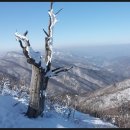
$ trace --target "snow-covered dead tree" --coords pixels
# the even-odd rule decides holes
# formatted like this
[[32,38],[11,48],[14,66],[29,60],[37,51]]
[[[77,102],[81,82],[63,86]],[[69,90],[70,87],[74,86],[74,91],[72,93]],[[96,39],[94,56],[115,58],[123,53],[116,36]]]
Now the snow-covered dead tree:
[[[48,33],[43,29],[44,32],[46,36],[45,39],[45,59],[43,59],[43,58],[39,52],[35,52],[31,47],[29,40],[27,37],[28,31],[27,31],[22,35],[17,32],[15,33],[16,39],[17,40],[19,41],[20,45],[23,50],[23,54],[24,54],[26,58],[28,63],[32,65],[32,74],[30,86],[30,99],[28,109],[26,113],[27,116],[31,118],[31,117],[35,118],[42,114],[43,110],[44,112],[44,107],[46,92],[47,87],[49,78],[55,76],[59,76],[57,75],[61,72],[65,72],[71,69],[72,67],[69,68],[63,67],[56,68],[52,70],[51,67],[52,53],[53,35],[53,28],[57,21],[56,17],[57,15],[61,10],[60,10],[55,14],[54,15],[53,8],[53,2],[51,2],[50,9],[48,12],[49,16],[49,22],[48,29]],[[24,42],[24,46],[23,44]]]

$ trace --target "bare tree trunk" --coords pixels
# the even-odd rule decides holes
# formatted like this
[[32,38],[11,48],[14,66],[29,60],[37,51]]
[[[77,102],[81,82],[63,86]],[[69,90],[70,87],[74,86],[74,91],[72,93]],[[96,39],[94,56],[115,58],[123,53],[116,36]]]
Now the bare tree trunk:
[[26,115],[31,118],[31,117],[35,118],[40,115],[41,115],[44,110],[45,106],[45,98],[46,96],[45,91],[47,87],[48,81],[48,77],[45,77],[45,72],[42,70],[33,65],[32,66],[32,74],[30,86],[30,97],[28,109]]
[[27,113],[26,113],[28,117],[36,117],[42,113],[44,109],[45,94],[43,94],[43,91],[45,88],[46,87],[44,83],[44,74],[40,69],[33,65],[32,66],[32,74],[30,86],[30,99],[28,108]]

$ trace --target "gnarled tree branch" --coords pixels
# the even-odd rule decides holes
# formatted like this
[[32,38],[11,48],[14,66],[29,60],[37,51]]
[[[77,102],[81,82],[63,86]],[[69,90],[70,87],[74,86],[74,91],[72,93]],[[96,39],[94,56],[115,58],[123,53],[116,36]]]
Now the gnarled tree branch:
[[51,68],[51,63],[52,55],[52,51],[53,37],[53,30],[55,23],[56,25],[57,20],[55,15],[53,11],[53,2],[51,2],[50,9],[48,12],[49,16],[49,21],[48,30],[48,34],[43,28],[43,30],[47,37],[45,39],[45,61],[48,66],[48,72]]
[[44,30],[44,27],[43,30],[47,37],[49,37],[48,33]]
[[73,66],[72,66],[68,68],[64,67],[59,67],[55,69],[48,71],[45,76],[50,78],[51,77],[58,76],[58,74],[62,72],[66,72],[73,68]]
[[57,74],[61,72],[66,72],[73,68],[73,66],[72,66],[68,68],[65,67],[57,71],[52,71],[55,73],[53,74]]
[[[27,30],[23,35],[20,34],[16,32],[15,34],[16,38],[16,41],[17,39],[20,43],[21,48],[23,49],[23,53],[27,59],[27,62],[34,65],[35,66],[43,70],[47,68],[46,67],[45,63],[44,63],[42,58],[40,52],[36,52],[32,49],[30,45],[29,40],[26,36],[28,32]],[[25,44],[25,46],[23,46],[23,41]]]
[[63,8],[58,11],[56,11],[58,12],[54,14],[56,15],[61,12],[61,11]]

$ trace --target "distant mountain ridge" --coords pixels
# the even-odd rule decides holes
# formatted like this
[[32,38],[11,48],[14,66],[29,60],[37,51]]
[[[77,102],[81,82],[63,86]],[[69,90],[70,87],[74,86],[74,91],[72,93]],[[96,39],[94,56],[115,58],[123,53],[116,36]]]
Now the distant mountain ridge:
[[[55,78],[51,79],[50,80],[48,89],[50,89],[52,93],[54,91],[59,91],[72,93],[79,94],[84,94],[112,84],[116,82],[121,81],[125,79],[123,76],[119,76],[112,73],[95,65],[81,57],[76,57],[72,55],[57,51],[58,52],[54,52],[53,56],[52,65],[53,68],[61,66],[74,66],[74,68],[67,73],[64,74],[58,77],[53,77]],[[1,71],[14,76],[17,78],[20,83],[24,84],[28,87],[29,87],[31,78],[31,65],[27,63],[25,58],[22,53],[23,52],[17,52],[11,51],[13,52],[8,52],[4,57],[0,58],[0,71]]]

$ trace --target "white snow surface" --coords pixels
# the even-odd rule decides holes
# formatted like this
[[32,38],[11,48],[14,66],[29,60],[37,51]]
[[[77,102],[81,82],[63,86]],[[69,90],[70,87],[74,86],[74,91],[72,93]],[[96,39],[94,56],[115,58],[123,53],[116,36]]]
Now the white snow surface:
[[67,119],[68,118],[63,117],[59,111],[58,106],[57,109],[54,111],[50,111],[47,113],[45,113],[43,117],[39,117],[35,119],[31,119],[26,117],[23,113],[26,112],[27,108],[27,105],[26,100],[22,99],[19,99],[15,97],[13,97],[9,95],[0,95],[0,128],[115,128],[116,126],[106,122],[104,122],[98,118],[91,117],[90,115],[81,113],[82,112],[75,111],[75,116],[76,117]]
[[56,16],[53,11],[53,9],[52,9],[49,11],[48,12],[51,19],[51,24],[50,28],[51,32],[50,37],[52,37],[52,32],[53,28],[57,21]]
[[41,66],[42,68],[46,68],[46,64],[44,63],[41,55],[40,52],[36,52],[31,48],[33,47],[27,46],[26,49],[28,52],[29,57],[33,59],[34,59],[37,64],[40,62],[41,62]]
[[20,35],[17,31],[15,34],[16,38],[16,40],[30,41],[29,40],[26,36],[22,35]]
[[41,67],[46,70],[46,66],[45,62],[44,62],[42,57],[40,53],[41,52],[36,52],[31,48],[33,47],[28,46],[27,43],[29,40],[26,36],[22,35],[20,35],[17,31],[15,34],[16,38],[16,40],[20,40],[24,41],[24,42],[26,45],[26,50],[28,53],[29,57],[35,60],[35,63],[39,64],[41,61]]

